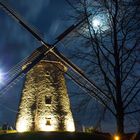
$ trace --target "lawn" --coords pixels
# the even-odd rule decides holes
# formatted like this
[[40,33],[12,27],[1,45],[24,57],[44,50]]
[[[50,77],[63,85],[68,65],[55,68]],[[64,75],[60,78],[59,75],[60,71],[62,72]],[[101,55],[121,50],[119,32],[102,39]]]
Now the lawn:
[[110,136],[106,136],[99,134],[94,134],[84,133],[76,132],[72,133],[66,132],[27,132],[25,133],[16,133],[4,134],[0,134],[0,140],[111,140],[111,137]]

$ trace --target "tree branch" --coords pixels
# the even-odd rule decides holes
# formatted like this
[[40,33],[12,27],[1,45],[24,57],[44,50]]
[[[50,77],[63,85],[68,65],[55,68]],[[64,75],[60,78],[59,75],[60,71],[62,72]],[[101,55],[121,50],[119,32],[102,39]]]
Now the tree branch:
[[137,95],[138,94],[140,93],[140,89],[139,88],[136,92],[131,98],[125,106],[124,104],[124,109],[126,109],[132,102]]
[[140,77],[132,87],[131,89],[126,96],[123,101],[125,103],[127,99],[131,94],[135,88],[140,82]]

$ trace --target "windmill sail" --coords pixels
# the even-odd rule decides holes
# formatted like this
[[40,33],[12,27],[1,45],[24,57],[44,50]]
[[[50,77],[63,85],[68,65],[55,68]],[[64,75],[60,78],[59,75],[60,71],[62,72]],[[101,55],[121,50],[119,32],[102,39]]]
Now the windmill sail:
[[[80,68],[79,68],[74,64],[70,61],[62,54],[55,49],[56,46],[53,46],[56,44],[51,45],[45,42],[33,29],[24,22],[24,20],[20,19],[20,18],[15,12],[15,11],[10,8],[10,9],[4,4],[1,1],[0,4],[3,8],[6,11],[12,15],[16,21],[17,21],[28,31],[39,41],[40,41],[43,46],[43,51],[33,60],[28,60],[27,66],[15,77],[10,81],[9,80],[8,84],[3,87],[2,90],[8,85],[16,79],[18,79],[16,78],[22,74],[25,74],[41,60],[50,52],[58,58],[60,62],[64,64],[69,70],[71,73],[67,74],[72,77],[72,79],[76,81],[81,85],[80,83],[82,82],[82,85],[85,85],[84,83],[87,83],[85,89],[88,89],[88,92],[91,91],[94,93],[94,97],[92,94],[92,97],[97,98],[99,100],[100,97],[101,99],[106,101],[110,100],[110,97],[99,88],[90,80],[87,77],[82,71]],[[78,26],[77,24],[77,26],[73,27],[65,33],[61,36],[60,35],[58,39],[60,39],[64,38],[64,36],[68,34],[71,30]],[[77,81],[76,74],[79,78],[79,80]],[[57,42],[56,43],[60,41],[61,40],[57,40]],[[85,17],[84,21],[86,19]],[[95,93],[96,91],[98,93]],[[84,80],[85,82],[83,83]],[[94,90],[95,92],[93,92]]]

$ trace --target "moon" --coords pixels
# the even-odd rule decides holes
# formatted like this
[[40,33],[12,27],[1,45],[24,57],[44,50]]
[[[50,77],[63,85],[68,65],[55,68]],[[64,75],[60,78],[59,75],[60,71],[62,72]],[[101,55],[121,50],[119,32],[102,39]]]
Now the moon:
[[109,28],[108,24],[108,20],[107,15],[101,15],[103,14],[99,15],[98,15],[92,18],[91,23],[92,27],[97,34],[98,30],[100,33],[104,33],[103,32],[108,30]]
[[101,25],[101,21],[98,19],[93,19],[92,22],[93,28],[94,28],[98,29]]

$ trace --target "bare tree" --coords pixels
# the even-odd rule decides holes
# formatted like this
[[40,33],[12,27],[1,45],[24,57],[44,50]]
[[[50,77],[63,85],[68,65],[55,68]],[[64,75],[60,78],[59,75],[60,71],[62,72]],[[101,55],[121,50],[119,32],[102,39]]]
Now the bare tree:
[[[112,110],[110,113],[115,117],[117,127],[117,131],[120,135],[124,133],[125,127],[129,120],[133,120],[136,113],[140,112],[140,102],[139,104],[140,94],[140,58],[139,54],[140,50],[140,17],[139,2],[135,0],[76,0],[74,1],[66,0],[74,10],[70,12],[72,20],[78,20],[84,16],[87,16],[87,24],[83,24],[83,26],[76,30],[74,36],[76,41],[71,49],[71,56],[78,64],[83,66],[83,70],[94,80],[97,85],[111,97],[111,102],[110,100],[109,107],[110,105]],[[92,16],[88,17],[91,12]]]

